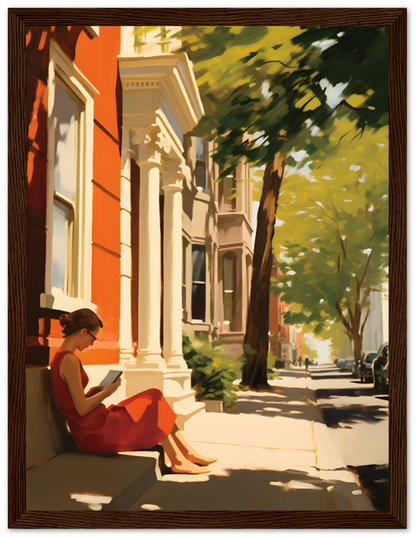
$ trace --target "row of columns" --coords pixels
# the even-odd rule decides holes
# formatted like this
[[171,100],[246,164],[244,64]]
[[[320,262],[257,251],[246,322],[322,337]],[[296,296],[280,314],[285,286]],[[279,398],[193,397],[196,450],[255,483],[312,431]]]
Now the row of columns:
[[[160,144],[154,132],[136,130],[132,142],[138,146],[139,156],[137,163],[140,168],[139,229],[139,280],[138,284],[139,306],[139,319],[137,355],[134,361],[128,361],[129,368],[137,368],[161,370],[186,370],[187,366],[183,358],[182,349],[182,302],[181,297],[182,279],[182,185],[184,176],[187,171],[182,161],[162,161],[162,155],[166,150],[166,145]],[[163,280],[163,358],[161,352],[160,337],[161,302],[161,257],[160,212],[159,197],[163,171],[164,211],[164,226],[163,257],[164,261]],[[131,203],[138,203],[132,199]]]

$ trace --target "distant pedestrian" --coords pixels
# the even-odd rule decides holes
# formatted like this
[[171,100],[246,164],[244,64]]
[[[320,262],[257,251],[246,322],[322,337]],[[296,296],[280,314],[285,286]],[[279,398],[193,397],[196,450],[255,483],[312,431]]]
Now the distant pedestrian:
[[308,370],[309,362],[309,360],[307,356],[305,359],[305,369]]
[[302,357],[300,356],[298,360],[299,367],[303,366],[302,365]]

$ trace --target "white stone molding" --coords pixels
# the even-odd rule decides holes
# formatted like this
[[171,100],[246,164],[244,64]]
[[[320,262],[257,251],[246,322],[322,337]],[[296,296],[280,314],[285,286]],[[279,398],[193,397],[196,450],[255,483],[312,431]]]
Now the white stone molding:
[[157,140],[155,125],[146,128],[134,129],[133,143],[139,143],[140,188],[139,213],[139,321],[137,361],[135,366],[164,369],[165,363],[161,356],[160,339],[160,322],[161,276],[160,213],[159,201],[161,160],[160,145]]
[[121,195],[120,208],[121,206],[120,217],[121,262],[120,287],[120,356],[123,365],[127,365],[125,363],[135,364],[135,359],[133,355],[132,330],[131,285],[131,172],[130,159],[134,156],[130,146],[130,133],[123,130],[122,137]]
[[[184,177],[190,179],[192,175],[183,158],[183,135],[193,129],[204,112],[191,65],[186,54],[171,55],[167,54],[147,57],[141,55],[119,56],[119,69],[123,92],[123,130],[131,132],[130,149],[138,149],[137,163],[140,168],[139,230],[139,319],[137,352],[133,353],[135,360],[125,364],[126,397],[152,386],[162,390],[169,403],[178,415],[178,420],[184,421],[204,406],[195,402],[195,394],[191,387],[191,374],[182,355],[182,192]],[[165,196],[164,211],[164,270],[163,283],[164,316],[163,359],[160,347],[161,297],[161,261],[160,210],[159,199],[162,180],[162,190]]]
[[[92,196],[94,124],[94,98],[100,93],[53,39],[50,44],[50,58],[48,72],[48,137],[47,158],[48,162],[46,196],[46,247],[45,292],[40,297],[40,306],[63,311],[71,311],[85,307],[96,310],[96,305],[91,304],[91,270],[92,218]],[[66,88],[79,100],[82,110],[79,117],[79,138],[78,147],[80,164],[77,177],[77,188],[76,217],[74,227],[74,242],[77,246],[77,252],[78,264],[72,268],[78,282],[78,290],[76,296],[70,296],[63,290],[52,286],[52,242],[54,187],[55,141],[57,120],[55,102],[57,82],[58,78],[62,81]]]
[[168,369],[188,369],[182,354],[182,190],[183,174],[182,169],[174,164],[167,166],[165,176],[168,180],[162,187],[165,193],[164,216],[164,290],[163,297],[164,307],[163,311],[164,315],[163,323],[164,335],[163,353]]
[[158,142],[157,143],[158,145],[161,149],[167,155],[171,152],[172,146],[171,140],[164,131],[160,131],[157,135]]

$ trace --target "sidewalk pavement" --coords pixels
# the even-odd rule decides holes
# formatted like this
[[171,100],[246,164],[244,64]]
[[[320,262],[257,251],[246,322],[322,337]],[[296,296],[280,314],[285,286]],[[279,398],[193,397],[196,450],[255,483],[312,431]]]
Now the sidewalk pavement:
[[139,511],[159,510],[168,511],[197,510],[272,510],[293,511],[320,510],[329,511],[362,510],[374,511],[373,506],[344,462],[323,419],[312,388],[310,372],[299,368],[280,371],[279,377],[270,382],[274,390],[267,392],[239,392],[237,408],[220,413],[200,413],[187,422],[185,432],[188,439],[200,453],[219,460],[210,467],[211,473],[203,475],[189,475],[167,474],[147,488],[130,510]]
[[[272,383],[272,390],[263,392],[240,392],[236,407],[223,413],[200,412],[186,423],[185,433],[197,451],[218,461],[210,467],[210,473],[201,475],[161,474],[159,451],[140,451],[117,454],[102,454],[65,451],[29,467],[26,473],[26,509],[31,511],[42,510],[118,510],[209,511],[234,510],[313,511],[374,510],[372,504],[357,483],[354,476],[347,468],[333,440],[332,432],[325,426],[320,408],[317,404],[310,373],[299,368],[281,372]],[[49,425],[42,432],[52,437],[58,433],[48,433]]]

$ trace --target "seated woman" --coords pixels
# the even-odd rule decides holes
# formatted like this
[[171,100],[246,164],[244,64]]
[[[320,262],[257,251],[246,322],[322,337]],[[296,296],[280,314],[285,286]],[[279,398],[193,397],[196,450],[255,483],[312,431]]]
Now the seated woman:
[[202,456],[194,451],[176,426],[175,421],[177,417],[159,389],[149,389],[108,408],[102,402],[119,388],[121,379],[106,387],[93,387],[86,394],[84,390],[88,382],[88,377],[78,357],[74,354],[76,350],[82,352],[94,343],[103,325],[98,316],[90,309],[81,309],[59,317],[65,339],[55,356],[51,366],[51,381],[55,402],[61,413],[67,418],[70,430],[79,450],[108,453],[147,449],[159,444],[163,447],[171,462],[172,471],[178,473],[199,474],[209,472],[205,466],[216,461]]

